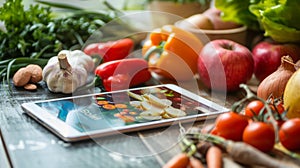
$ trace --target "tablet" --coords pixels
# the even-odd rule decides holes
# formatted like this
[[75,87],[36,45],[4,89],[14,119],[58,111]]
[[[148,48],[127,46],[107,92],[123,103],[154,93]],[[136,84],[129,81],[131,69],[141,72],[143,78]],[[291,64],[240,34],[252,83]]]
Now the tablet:
[[213,118],[220,114],[228,111],[228,109],[204,98],[199,96],[173,84],[166,84],[164,85],[158,85],[111,92],[93,93],[93,94],[70,97],[55,99],[23,103],[21,106],[26,113],[55,134],[65,141],[69,142],[121,133],[125,133],[176,124],[180,122],[193,122]]

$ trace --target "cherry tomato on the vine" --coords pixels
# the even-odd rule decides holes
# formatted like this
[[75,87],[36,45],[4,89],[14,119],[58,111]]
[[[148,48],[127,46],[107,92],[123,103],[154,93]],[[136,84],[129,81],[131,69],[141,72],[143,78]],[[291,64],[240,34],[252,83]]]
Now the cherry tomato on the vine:
[[214,135],[218,135],[218,133],[216,127],[214,127],[210,132],[210,134]]
[[[274,118],[275,119],[278,126],[278,128],[280,128],[282,124],[286,121],[285,112],[284,114],[285,109],[282,102],[277,102],[269,104],[270,107],[272,111]],[[266,118],[269,120],[270,120],[270,117]]]
[[280,120],[276,120],[276,122],[278,126],[278,128],[282,128],[281,127],[285,122],[285,120],[281,119]]
[[282,145],[289,150],[295,151],[296,150],[300,150],[300,118],[295,118],[287,120],[285,123],[284,122],[280,128],[279,133],[279,139]]
[[[278,104],[276,104],[276,109],[277,109],[277,111],[279,114],[282,114],[285,110],[283,103],[278,103]],[[275,110],[275,109],[272,109]],[[275,108],[273,107],[273,108]]]
[[244,129],[248,124],[248,120],[246,116],[233,112],[229,112],[221,114],[217,117],[215,124],[215,129],[213,133],[214,134],[223,137],[223,138],[235,141],[241,141]]
[[263,109],[264,105],[264,103],[262,101],[258,100],[254,100],[250,102],[246,105],[245,110],[245,115],[251,118],[255,115],[255,116],[259,115],[260,111]]
[[[285,118],[278,116],[274,115],[274,118],[276,123],[279,129],[281,127],[282,125],[286,120]],[[271,119],[268,115],[267,120],[269,122],[271,122]],[[281,114],[276,114],[279,115]]]
[[268,152],[272,150],[274,146],[275,142],[275,131],[272,125],[268,123],[262,122],[251,122],[245,129],[243,133],[243,141],[264,152]]

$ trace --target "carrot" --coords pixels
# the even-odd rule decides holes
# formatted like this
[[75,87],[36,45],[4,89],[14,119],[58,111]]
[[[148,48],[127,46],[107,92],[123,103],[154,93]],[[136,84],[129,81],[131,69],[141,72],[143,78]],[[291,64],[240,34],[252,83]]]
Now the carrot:
[[240,163],[253,166],[254,165],[266,167],[271,168],[287,168],[285,167],[294,168],[298,168],[300,167],[291,162],[289,162],[282,160],[278,160],[260,151],[254,147],[245,143],[241,142],[235,142],[230,140],[226,140],[223,138],[214,135],[208,134],[194,134],[193,137],[197,137],[199,141],[200,140],[211,142],[220,146],[227,152],[232,159]]
[[189,164],[189,156],[185,153],[181,153],[176,155],[168,161],[163,167],[164,168],[186,168]]
[[197,150],[201,155],[206,156],[208,150],[212,145],[213,147],[213,144],[209,142],[201,141],[197,143]]
[[207,168],[222,168],[222,151],[219,147],[215,146],[211,146],[208,150],[206,154],[206,156]]
[[190,157],[189,168],[204,168],[204,167],[200,160],[196,158],[192,157]]

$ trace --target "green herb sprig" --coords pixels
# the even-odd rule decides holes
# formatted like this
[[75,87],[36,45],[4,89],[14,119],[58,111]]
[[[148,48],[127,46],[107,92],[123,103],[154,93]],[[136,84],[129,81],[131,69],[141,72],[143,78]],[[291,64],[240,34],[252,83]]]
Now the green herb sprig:
[[4,23],[4,27],[1,28],[0,35],[1,42],[0,43],[0,78],[2,79],[6,77],[7,79],[18,69],[31,63],[35,63],[44,66],[49,58],[56,55],[61,50],[68,49],[66,50],[79,49],[83,47],[84,43],[93,33],[97,33],[99,28],[116,17],[112,12],[105,12],[103,11],[99,12],[89,11],[79,8],[64,6],[59,6],[62,8],[71,9],[72,14],[65,17],[57,18],[50,8],[56,4],[47,4],[51,6],[41,6],[40,4],[30,5],[28,9],[25,9],[22,0],[7,0],[0,9],[0,21]]

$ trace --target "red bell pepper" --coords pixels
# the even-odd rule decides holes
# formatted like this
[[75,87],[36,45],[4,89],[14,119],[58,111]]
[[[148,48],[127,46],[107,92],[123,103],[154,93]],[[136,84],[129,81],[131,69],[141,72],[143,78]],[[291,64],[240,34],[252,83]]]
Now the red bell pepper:
[[101,57],[102,58],[102,62],[106,62],[116,60],[123,59],[127,57],[130,53],[132,50],[134,46],[134,43],[132,39],[128,38],[124,38],[124,39],[117,40],[115,41],[111,41],[99,43],[94,43],[87,45],[84,49],[84,53],[91,56],[97,55]]
[[116,90],[127,89],[131,87],[139,85],[146,82],[151,79],[151,74],[149,70],[148,72],[148,63],[146,60],[139,58],[129,58],[127,59],[117,60],[104,63],[100,64],[95,70],[95,75],[99,76],[102,80],[103,85],[106,91],[111,91]]

